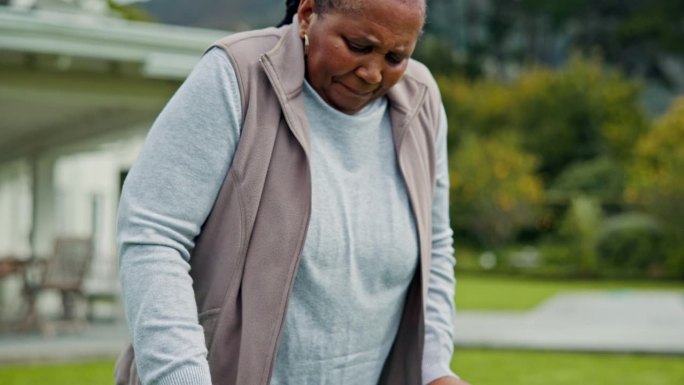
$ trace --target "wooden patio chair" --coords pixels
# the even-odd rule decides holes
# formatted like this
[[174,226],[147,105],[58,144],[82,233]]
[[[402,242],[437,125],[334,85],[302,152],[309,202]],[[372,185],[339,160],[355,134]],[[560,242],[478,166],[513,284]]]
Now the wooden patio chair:
[[55,240],[53,255],[42,261],[34,262],[26,269],[24,289],[23,291],[25,311],[19,326],[21,330],[25,331],[37,328],[44,333],[50,332],[49,325],[42,320],[36,305],[39,295],[46,290],[54,290],[60,292],[62,299],[62,317],[64,322],[69,325],[78,326],[83,319],[78,318],[75,311],[76,300],[85,301],[83,287],[84,280],[89,269],[93,252],[92,238],[68,238],[62,237]]

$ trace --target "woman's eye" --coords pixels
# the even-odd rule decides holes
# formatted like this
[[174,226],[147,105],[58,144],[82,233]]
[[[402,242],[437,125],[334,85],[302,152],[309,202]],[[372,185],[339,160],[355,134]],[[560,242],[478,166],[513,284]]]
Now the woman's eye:
[[386,56],[386,60],[391,64],[400,64],[404,59],[403,57],[398,55],[393,54],[389,54]]
[[354,52],[361,53],[367,53],[371,51],[373,47],[357,44],[349,41],[345,41],[349,49]]

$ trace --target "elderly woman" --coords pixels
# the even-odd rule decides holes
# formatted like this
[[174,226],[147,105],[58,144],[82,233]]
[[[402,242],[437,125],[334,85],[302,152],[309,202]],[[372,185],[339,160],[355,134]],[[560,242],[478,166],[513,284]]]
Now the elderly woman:
[[454,261],[448,214],[448,177],[446,155],[446,121],[436,84],[425,67],[410,59],[425,20],[425,0],[305,0],[290,2],[286,26],[234,34],[214,44],[155,121],[138,160],[128,175],[121,198],[119,229],[121,278],[132,343],[117,363],[118,384],[213,384],[218,385],[335,384],[369,385],[464,384],[449,368],[452,352]]

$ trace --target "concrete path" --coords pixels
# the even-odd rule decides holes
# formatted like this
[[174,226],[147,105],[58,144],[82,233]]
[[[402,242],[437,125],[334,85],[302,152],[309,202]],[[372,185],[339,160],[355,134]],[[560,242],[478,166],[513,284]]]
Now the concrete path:
[[[684,293],[622,291],[618,292],[592,292],[558,295],[530,312],[462,311],[458,313],[455,331],[456,346],[576,351],[628,352],[670,354],[684,354]],[[93,324],[80,332],[47,337],[35,334],[0,334],[0,364],[31,362],[69,361],[89,360],[99,358],[114,359],[128,341],[128,333],[123,321]]]
[[554,350],[684,354],[684,294],[673,292],[617,291],[613,292],[589,292],[558,295],[532,311],[526,312],[463,311],[458,314],[455,329],[455,344],[459,346]]
[[110,323],[92,324],[80,331],[61,334],[53,336],[45,336],[38,334],[10,334],[0,335],[0,364],[21,363],[46,362],[78,361],[100,359],[114,359],[129,341],[127,328],[124,323],[119,321]]

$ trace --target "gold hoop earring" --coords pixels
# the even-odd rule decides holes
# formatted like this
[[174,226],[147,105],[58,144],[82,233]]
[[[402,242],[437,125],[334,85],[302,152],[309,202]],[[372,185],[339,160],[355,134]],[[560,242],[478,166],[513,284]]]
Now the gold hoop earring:
[[304,37],[304,51],[305,57],[308,53],[309,47],[309,41],[308,34],[305,33],[303,37]]

